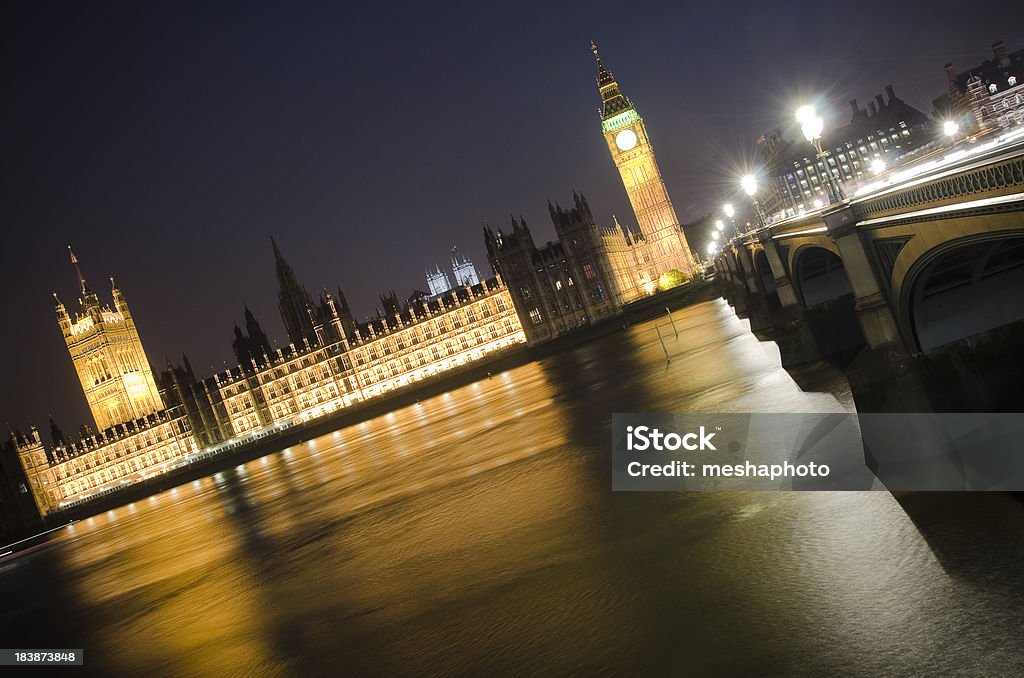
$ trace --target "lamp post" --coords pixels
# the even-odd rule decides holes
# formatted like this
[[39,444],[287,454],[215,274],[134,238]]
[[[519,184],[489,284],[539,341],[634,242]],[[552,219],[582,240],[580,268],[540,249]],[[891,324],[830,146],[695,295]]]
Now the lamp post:
[[715,268],[715,262],[719,249],[716,242],[710,242],[707,247],[707,255],[706,262],[704,266],[704,274],[706,275],[706,270]]
[[765,224],[759,203],[756,197],[758,187],[756,177],[751,174],[741,177],[741,186],[745,193],[751,198],[757,220],[758,228],[764,228]]
[[732,224],[735,235],[739,236],[739,230],[737,226],[734,218],[735,214],[735,209],[731,203],[725,203],[723,206],[723,211]]
[[826,189],[828,193],[830,201],[834,203],[845,199],[841,185],[835,181],[827,162],[827,154],[822,147],[821,138],[824,123],[822,118],[818,116],[813,106],[805,105],[797,109],[796,116],[805,137],[815,148],[819,160],[824,168]]

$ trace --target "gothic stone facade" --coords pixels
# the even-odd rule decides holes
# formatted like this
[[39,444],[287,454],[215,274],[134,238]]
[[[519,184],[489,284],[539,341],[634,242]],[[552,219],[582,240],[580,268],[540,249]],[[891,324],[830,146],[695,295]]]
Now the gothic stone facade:
[[[326,415],[468,363],[526,340],[507,287],[494,278],[473,286],[458,287],[448,293],[353,328],[350,342],[336,314],[333,320],[336,341],[328,342],[324,328],[314,323],[316,344],[303,335],[303,346],[266,352],[263,345],[258,360],[250,351],[247,364],[203,380],[196,378],[187,360],[159,374],[160,391],[153,390],[157,411],[103,427],[107,420],[97,419],[99,433],[87,435],[77,442],[46,445],[34,427],[28,435],[13,435],[12,444],[27,478],[29,489],[41,515],[68,508],[151,476],[162,474],[189,460],[214,455],[270,432]],[[259,326],[250,316],[247,323],[251,336]]]
[[512,219],[512,230],[508,233],[485,226],[484,235],[490,265],[506,283],[529,342],[540,342],[585,325],[596,319],[618,312],[617,292],[603,247],[602,238],[585,197],[574,193],[575,206],[567,210],[557,205],[549,205],[549,212],[559,240],[538,248],[525,221]]

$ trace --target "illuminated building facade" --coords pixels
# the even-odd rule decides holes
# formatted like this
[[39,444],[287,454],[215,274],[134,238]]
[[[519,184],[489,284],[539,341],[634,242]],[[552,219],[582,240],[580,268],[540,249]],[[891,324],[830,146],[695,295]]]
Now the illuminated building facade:
[[196,443],[187,418],[181,414],[165,410],[140,419],[119,424],[69,445],[45,446],[34,427],[28,435],[14,441],[28,480],[31,492],[42,515],[73,505],[79,501],[118,489],[124,486],[170,470],[174,462],[197,451]]
[[195,451],[196,445],[190,422],[180,407],[166,407],[123,293],[112,281],[113,309],[101,305],[98,297],[87,284],[75,256],[71,254],[81,292],[81,312],[72,320],[58,298],[56,305],[57,318],[96,425],[98,433],[86,435],[75,443],[68,443],[55,424],[51,423],[52,447],[45,447],[35,427],[28,435],[14,434],[12,440],[28,482],[28,487],[42,516],[74,503],[78,498],[100,494],[165,471],[178,459]]
[[691,279],[696,269],[695,262],[664,182],[644,122],[630,100],[622,94],[615,79],[602,63],[596,45],[591,43],[598,70],[598,86],[602,101],[601,117],[603,134],[624,185],[635,215],[639,232],[624,229],[616,222],[615,229],[604,233],[605,246],[622,304],[654,292],[662,275],[677,270]]
[[178,398],[211,436],[207,444],[218,444],[272,427],[285,426],[320,417],[479,359],[495,352],[526,340],[507,288],[494,278],[471,287],[458,288],[439,297],[357,326],[353,343],[346,340],[301,351],[277,350],[265,365],[249,364],[214,376],[201,383],[190,381],[182,368],[178,368]]
[[[146,362],[154,409],[137,417],[97,420],[99,432],[69,444],[53,425],[53,445],[46,446],[35,427],[26,435],[12,433],[8,450],[13,449],[23,469],[29,491],[41,515],[76,505],[199,458],[212,456],[273,432],[326,415],[471,362],[526,340],[508,289],[496,277],[471,286],[459,287],[430,300],[423,299],[400,308],[395,300],[386,315],[348,329],[332,296],[326,293],[309,315],[313,341],[302,335],[303,346],[272,350],[256,318],[246,309],[245,333],[237,325],[234,345],[239,367],[199,380],[185,356],[181,365],[168,365],[155,382]],[[72,357],[93,360],[115,356],[105,364],[129,368],[137,365],[124,357],[129,348],[145,356],[132,324],[130,336],[122,335],[124,322],[131,318],[120,292],[115,288],[115,310],[102,309],[80,275],[84,313],[78,319],[80,334],[102,332],[83,352],[69,340]],[[76,325],[58,313],[65,336]],[[101,412],[121,412],[106,405],[108,396],[103,392]],[[87,396],[94,383],[82,380]]]
[[453,246],[451,262],[456,286],[470,286],[479,284],[480,280],[474,265],[465,255],[461,254]]
[[80,311],[72,321],[62,301],[54,294],[58,322],[98,430],[153,414],[163,409],[148,360],[124,295],[111,278],[113,307],[102,305],[97,294],[90,288],[81,272],[77,259],[69,247],[71,262],[75,268],[81,293]]
[[936,109],[953,116],[966,114],[971,118],[972,126],[983,131],[1010,128],[1024,123],[1024,49],[1009,53],[1004,42],[1000,40],[992,44],[993,57],[967,70],[957,73],[951,62],[944,65],[949,85],[948,95],[935,101]]
[[454,287],[467,286],[474,286],[480,284],[480,278],[472,261],[464,255],[458,252],[457,247],[452,247],[451,265],[453,277],[449,278],[447,272],[443,271],[440,266],[435,266],[434,270],[426,270],[426,278],[430,296],[437,296],[453,289],[452,280],[456,281]]
[[585,197],[574,192],[575,207],[567,209],[549,203],[549,212],[559,240],[537,248],[525,219],[512,220],[512,230],[508,233],[488,227],[484,229],[485,243],[491,266],[507,284],[528,341],[532,343],[543,341],[588,324],[594,320],[618,312],[620,308],[602,237]]
[[780,128],[758,138],[762,160],[771,178],[771,185],[759,196],[762,208],[770,221],[788,217],[820,207],[828,202],[826,182],[829,173],[840,183],[855,182],[872,176],[871,165],[875,159],[882,160],[889,168],[898,165],[904,157],[930,142],[934,136],[927,116],[895,95],[892,84],[885,87],[886,96],[879,94],[865,107],[861,107],[855,98],[850,100],[851,115],[849,124],[828,131],[822,139],[822,146],[828,152],[825,159],[818,158],[814,146],[802,137],[795,142],[785,139]]
[[450,280],[446,272],[441,269],[439,265],[432,271],[427,269],[426,278],[428,284],[429,294],[433,296],[439,295],[449,291],[451,288]]

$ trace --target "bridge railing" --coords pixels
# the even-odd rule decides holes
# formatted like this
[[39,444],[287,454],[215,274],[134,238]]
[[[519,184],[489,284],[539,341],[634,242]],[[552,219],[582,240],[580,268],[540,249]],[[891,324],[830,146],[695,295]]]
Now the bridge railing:
[[994,197],[1024,191],[1024,145],[1020,145],[1008,156],[1004,155],[986,163],[974,163],[959,167],[952,167],[931,177],[925,176],[902,187],[894,187],[875,196],[869,196],[851,201],[857,221],[896,215],[900,213],[989,197]]

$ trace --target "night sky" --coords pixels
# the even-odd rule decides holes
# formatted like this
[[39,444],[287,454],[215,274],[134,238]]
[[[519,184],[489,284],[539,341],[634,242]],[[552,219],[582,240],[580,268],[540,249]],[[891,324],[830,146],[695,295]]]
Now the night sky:
[[681,221],[692,221],[735,196],[736,179],[757,157],[756,136],[778,125],[793,132],[792,110],[813,95],[831,126],[847,123],[849,97],[865,103],[891,82],[899,96],[925,112],[946,87],[944,62],[967,68],[990,56],[990,43],[1003,38],[1011,51],[1024,47],[1024,8],[1017,2],[981,10],[958,1],[842,3],[842,13],[818,0],[781,3],[444,3],[352,3],[189,6],[184,3],[30,3],[4,16],[2,45],[4,73],[0,274],[4,330],[0,335],[0,421],[25,429],[30,420],[42,429],[51,413],[68,433],[91,419],[54,317],[51,293],[56,290],[73,313],[78,293],[65,246],[73,242],[87,280],[109,302],[109,276],[114,275],[129,301],[151,362],[158,367],[186,352],[203,377],[231,362],[232,325],[247,302],[272,338],[283,340],[269,236],[273,234],[309,291],[341,285],[359,319],[373,313],[379,293],[393,288],[403,296],[425,287],[424,268],[446,261],[454,244],[488,274],[481,232],[483,222],[506,227],[510,212],[525,215],[538,241],[553,238],[545,200],[570,202],[573,187],[586,193],[600,223],[634,220],[601,134],[590,38],[644,118]]

